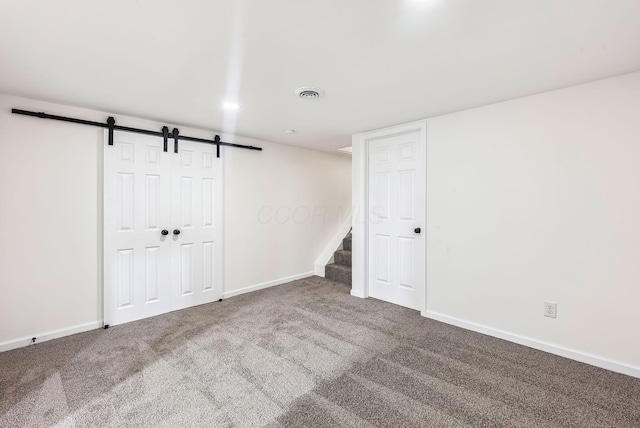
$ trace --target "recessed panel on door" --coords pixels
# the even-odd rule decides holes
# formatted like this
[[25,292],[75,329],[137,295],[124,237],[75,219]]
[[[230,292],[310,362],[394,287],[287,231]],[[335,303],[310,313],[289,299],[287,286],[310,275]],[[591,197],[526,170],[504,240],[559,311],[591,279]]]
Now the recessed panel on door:
[[203,242],[202,247],[202,271],[203,269],[202,281],[203,291],[213,290],[214,287],[215,277],[214,273],[215,269],[215,248],[213,242]]
[[157,301],[159,294],[159,267],[160,269],[159,263],[160,247],[152,247],[146,248],[145,261],[145,301],[148,303]]
[[414,197],[415,191],[414,187],[415,177],[415,171],[411,170],[403,170],[398,172],[398,178],[399,182],[398,189],[399,194],[398,201],[399,220],[415,221],[415,214],[414,210],[415,206],[415,201]]
[[374,205],[372,208],[372,213],[377,220],[389,219],[390,213],[390,198],[391,176],[390,172],[380,172],[375,175],[374,192],[373,190],[374,198]]
[[389,146],[382,145],[378,145],[377,147],[371,149],[370,160],[371,158],[371,163],[377,166],[388,163],[390,160],[390,155],[391,151]]
[[117,303],[118,308],[132,307],[134,301],[134,262],[133,258],[134,254],[134,249],[123,249],[118,251],[117,256]]
[[118,225],[118,230],[123,231],[131,231],[134,227],[134,174],[128,173],[117,173],[117,201]]
[[181,264],[180,268],[181,272],[181,295],[187,295],[193,292],[192,262],[193,254],[193,244],[181,244]]
[[405,143],[399,144],[397,148],[398,152],[398,159],[400,162],[404,161],[415,160],[414,151],[415,143],[411,142],[409,143]]
[[412,289],[414,286],[414,277],[415,249],[414,251],[415,239],[412,237],[398,237],[398,244],[397,263],[399,271],[398,280],[398,285],[404,287]]
[[153,146],[148,145],[147,147],[146,145],[146,158],[147,164],[151,164],[158,165],[160,162],[161,150],[159,147]]
[[190,150],[186,150],[182,149],[180,152],[180,156],[182,161],[182,167],[186,167],[188,168],[193,166],[193,152]]
[[202,204],[203,210],[202,214],[203,220],[203,227],[214,227],[214,180],[210,178],[204,178],[202,181]]
[[193,224],[193,181],[193,177],[181,177],[180,202],[180,227],[191,227]]
[[134,161],[134,144],[122,141],[121,141],[119,145],[115,148],[118,158],[119,163],[124,164],[128,164],[126,163],[132,164]]
[[376,264],[375,262],[376,281],[386,284],[390,283],[390,240],[391,240],[390,236],[382,235],[376,235],[374,246],[375,258]]
[[214,163],[214,154],[212,153],[203,153],[202,158],[203,160],[202,165],[203,169],[205,169],[209,170],[213,169]]
[[146,230],[155,230],[159,229],[160,221],[160,176],[157,175],[147,174],[146,179],[146,187],[145,191],[146,195],[146,204],[145,208],[146,216]]

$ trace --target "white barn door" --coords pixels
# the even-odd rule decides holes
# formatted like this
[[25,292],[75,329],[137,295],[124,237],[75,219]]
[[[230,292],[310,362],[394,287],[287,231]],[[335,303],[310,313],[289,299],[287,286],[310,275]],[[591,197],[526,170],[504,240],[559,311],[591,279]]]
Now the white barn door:
[[164,313],[170,310],[170,261],[171,243],[169,235],[162,235],[162,230],[170,228],[171,184],[171,160],[163,150],[163,141],[159,138],[129,133],[117,132],[114,137],[114,146],[108,146],[105,137],[104,163],[104,323],[112,325],[123,323]]
[[425,223],[425,149],[420,130],[408,133],[381,137],[369,141],[368,183],[369,189],[368,232],[368,274],[369,296],[414,309],[419,310],[423,307],[425,288],[425,246],[423,234]]
[[179,155],[173,155],[173,164],[172,193],[174,202],[172,206],[172,274],[171,309],[175,310],[215,301],[222,297],[221,218],[222,214],[221,193],[222,172],[220,165],[220,159],[216,158],[216,147],[208,144],[185,142],[180,141]]
[[104,324],[109,325],[120,324],[220,299],[222,294],[221,213],[221,165],[215,154],[215,145],[179,142],[180,153],[164,152],[162,138],[116,131],[113,146],[108,146],[105,136],[104,152]]

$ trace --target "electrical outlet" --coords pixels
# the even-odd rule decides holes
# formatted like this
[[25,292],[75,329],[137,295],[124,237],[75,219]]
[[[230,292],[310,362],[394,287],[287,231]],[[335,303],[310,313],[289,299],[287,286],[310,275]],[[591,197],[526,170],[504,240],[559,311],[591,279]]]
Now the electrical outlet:
[[558,317],[557,316],[557,303],[553,302],[549,302],[545,301],[544,304],[544,316],[554,318]]

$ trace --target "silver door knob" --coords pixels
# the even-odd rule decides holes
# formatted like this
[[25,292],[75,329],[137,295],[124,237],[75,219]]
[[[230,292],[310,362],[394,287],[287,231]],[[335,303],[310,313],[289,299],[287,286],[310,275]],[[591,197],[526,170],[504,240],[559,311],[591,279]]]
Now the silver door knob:
[[164,229],[161,231],[161,235],[165,236],[169,234],[169,231],[165,229]]
[[174,229],[173,232],[174,235],[178,235],[182,232],[178,229]]

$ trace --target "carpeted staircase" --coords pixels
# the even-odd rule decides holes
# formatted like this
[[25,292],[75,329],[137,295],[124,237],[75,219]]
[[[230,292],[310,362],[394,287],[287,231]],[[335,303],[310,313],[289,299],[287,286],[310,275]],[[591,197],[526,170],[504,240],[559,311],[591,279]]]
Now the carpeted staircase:
[[350,286],[352,285],[352,238],[351,231],[343,240],[343,248],[334,252],[334,263],[330,264],[325,267],[325,277],[332,280],[343,283]]

